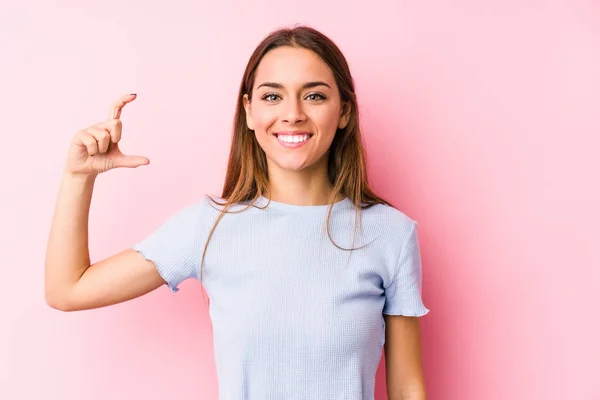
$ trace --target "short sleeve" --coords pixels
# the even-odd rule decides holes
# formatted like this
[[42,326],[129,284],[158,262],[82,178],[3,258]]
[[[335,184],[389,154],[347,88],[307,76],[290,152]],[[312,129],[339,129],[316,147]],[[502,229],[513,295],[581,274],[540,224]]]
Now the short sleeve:
[[422,272],[421,257],[418,236],[418,223],[413,220],[413,225],[408,236],[403,245],[400,256],[398,260],[392,281],[385,289],[385,303],[382,313],[390,315],[419,316],[418,317],[425,315],[430,311],[423,305],[421,294],[422,286]]
[[171,291],[176,293],[179,289],[178,285],[185,280],[193,277],[198,278],[198,268],[200,255],[198,251],[198,229],[201,215],[199,205],[188,205],[166,220],[161,226],[140,242],[133,245],[133,250],[138,251],[144,258],[153,262],[162,277]]

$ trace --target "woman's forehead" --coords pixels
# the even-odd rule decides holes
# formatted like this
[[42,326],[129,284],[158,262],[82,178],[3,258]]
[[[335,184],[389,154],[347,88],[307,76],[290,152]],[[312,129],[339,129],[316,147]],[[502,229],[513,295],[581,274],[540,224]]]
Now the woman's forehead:
[[335,83],[332,71],[324,61],[314,52],[308,49],[285,46],[274,49],[268,52],[263,58],[259,64],[256,72],[255,83],[255,87],[267,81],[280,84],[285,87],[301,86],[310,81],[324,81],[333,87]]

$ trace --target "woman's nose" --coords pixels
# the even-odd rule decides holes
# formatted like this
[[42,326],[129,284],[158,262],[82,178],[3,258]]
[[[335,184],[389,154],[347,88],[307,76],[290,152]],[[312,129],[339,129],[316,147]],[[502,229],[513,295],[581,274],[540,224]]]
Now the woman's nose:
[[295,123],[303,121],[306,117],[302,108],[301,102],[295,99],[291,99],[286,102],[284,107],[282,116],[282,120],[289,123]]

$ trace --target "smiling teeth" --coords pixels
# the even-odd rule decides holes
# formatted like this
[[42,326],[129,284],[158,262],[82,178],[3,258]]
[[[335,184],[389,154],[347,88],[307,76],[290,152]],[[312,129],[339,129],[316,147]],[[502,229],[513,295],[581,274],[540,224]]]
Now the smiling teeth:
[[307,134],[303,135],[278,135],[278,138],[283,141],[287,143],[297,143],[306,141],[311,136]]

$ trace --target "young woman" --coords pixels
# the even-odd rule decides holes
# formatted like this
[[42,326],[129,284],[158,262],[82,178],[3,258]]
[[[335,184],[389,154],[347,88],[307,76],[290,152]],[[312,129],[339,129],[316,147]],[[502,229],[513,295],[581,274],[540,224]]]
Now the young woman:
[[218,198],[211,195],[181,209],[141,243],[92,265],[89,258],[87,224],[94,181],[99,174],[118,167],[136,167],[150,163],[145,157],[123,155],[118,146],[122,132],[120,117],[123,107],[137,96],[125,95],[115,103],[108,119],[77,133],[70,148],[51,229],[46,260],[46,301],[51,307],[65,311],[92,309],[131,300],[166,284],[174,293],[183,279],[199,279],[209,295],[220,399],[353,399],[374,399],[375,373],[385,348],[389,400],[425,399],[418,317],[428,312],[421,299],[421,263],[416,222],[373,193],[368,184],[354,84],[345,57],[329,38],[308,26],[277,30],[265,38],[250,57],[239,91],[231,151],[223,192]]

